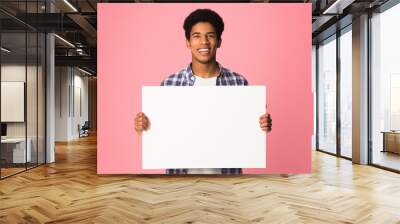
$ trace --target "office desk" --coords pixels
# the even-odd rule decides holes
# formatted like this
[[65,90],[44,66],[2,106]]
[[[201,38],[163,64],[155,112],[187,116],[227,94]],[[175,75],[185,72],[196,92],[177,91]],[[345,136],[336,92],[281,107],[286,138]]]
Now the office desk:
[[400,133],[399,131],[395,132],[389,131],[384,131],[380,133],[383,133],[383,148],[382,152],[390,152],[400,154]]
[[30,138],[27,138],[27,149],[25,154],[25,138],[7,138],[5,139],[1,139],[1,154],[2,160],[5,160],[5,163],[20,163],[31,162],[31,146],[32,142]]

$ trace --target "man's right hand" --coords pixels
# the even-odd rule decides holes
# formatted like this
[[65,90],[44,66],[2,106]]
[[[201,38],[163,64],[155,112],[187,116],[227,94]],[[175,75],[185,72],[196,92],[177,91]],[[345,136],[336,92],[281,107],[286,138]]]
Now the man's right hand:
[[140,133],[143,131],[145,131],[149,130],[150,126],[150,122],[148,118],[143,112],[139,112],[136,116],[135,121],[135,130]]

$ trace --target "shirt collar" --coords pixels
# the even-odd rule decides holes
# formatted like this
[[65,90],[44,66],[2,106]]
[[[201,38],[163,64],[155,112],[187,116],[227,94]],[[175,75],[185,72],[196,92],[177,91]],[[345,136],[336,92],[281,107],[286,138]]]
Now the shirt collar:
[[[190,63],[185,70],[185,74],[187,79],[190,80],[194,81],[195,79],[192,69],[192,63]],[[221,76],[225,75],[225,69],[220,63],[216,62],[219,68],[220,72],[218,76],[216,77],[218,78],[223,77]]]

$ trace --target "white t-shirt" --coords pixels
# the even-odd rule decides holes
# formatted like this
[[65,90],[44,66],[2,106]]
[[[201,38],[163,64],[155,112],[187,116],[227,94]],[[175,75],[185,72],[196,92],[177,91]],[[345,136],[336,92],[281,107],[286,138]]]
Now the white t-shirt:
[[[194,86],[214,86],[216,85],[217,77],[205,78],[200,77],[195,75],[195,79]],[[222,174],[221,169],[217,168],[203,168],[199,169],[188,169],[188,174]]]
[[216,85],[217,77],[217,76],[209,78],[203,78],[195,75],[195,79],[194,86],[214,86]]

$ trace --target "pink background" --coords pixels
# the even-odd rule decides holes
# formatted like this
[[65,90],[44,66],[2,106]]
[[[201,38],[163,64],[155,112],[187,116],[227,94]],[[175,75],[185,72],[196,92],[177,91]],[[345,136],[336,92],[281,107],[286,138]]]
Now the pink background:
[[217,53],[217,60],[225,67],[244,75],[251,85],[267,85],[267,111],[271,114],[273,121],[273,129],[267,136],[267,169],[244,169],[244,173],[311,173],[311,140],[313,125],[313,101],[311,87],[311,4],[265,4],[261,3],[225,4],[118,4],[98,4],[98,137],[97,170],[99,174],[120,174],[165,173],[164,170],[141,170],[141,139],[134,129],[134,117],[141,109],[141,86],[146,85],[157,86],[167,76],[187,66],[191,61],[191,55],[185,44],[183,21],[188,14],[198,8],[210,8],[222,16],[226,29],[222,35],[222,44]]

